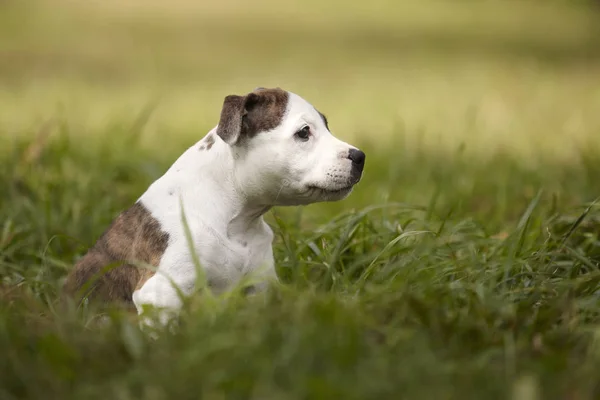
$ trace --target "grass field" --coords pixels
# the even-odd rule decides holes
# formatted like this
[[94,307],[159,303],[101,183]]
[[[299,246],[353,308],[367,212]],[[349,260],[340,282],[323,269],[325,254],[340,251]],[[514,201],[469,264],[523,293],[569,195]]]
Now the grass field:
[[[537,1],[407,1],[375,0],[359,3],[309,0],[280,3],[223,0],[218,3],[183,1],[55,1],[1,1],[0,7],[0,399],[399,399],[600,399],[600,205],[595,203],[600,191],[600,12],[585,2]],[[263,295],[245,299],[235,291],[219,298],[200,292],[186,306],[179,332],[151,340],[139,331],[135,316],[118,311],[87,308],[61,313],[55,305],[66,272],[122,210],[130,205],[181,153],[216,124],[224,95],[247,92],[258,86],[280,86],[302,95],[327,114],[333,133],[367,152],[365,175],[353,194],[342,202],[272,210],[266,218],[276,232],[275,259],[282,283]],[[100,315],[108,315],[111,325],[95,324]]]

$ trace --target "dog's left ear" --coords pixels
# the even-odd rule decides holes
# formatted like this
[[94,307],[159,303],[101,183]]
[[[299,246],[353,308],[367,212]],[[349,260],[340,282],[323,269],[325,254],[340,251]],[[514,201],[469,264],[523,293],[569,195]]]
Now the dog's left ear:
[[246,96],[230,95],[225,97],[217,130],[217,134],[229,145],[234,145],[239,139],[246,127],[244,123],[244,117],[256,107],[260,102],[261,97],[258,93],[251,92]]
[[217,129],[217,133],[221,139],[230,145],[236,144],[242,136],[252,136],[259,132],[266,131],[274,128],[279,125],[285,111],[288,97],[286,92],[278,88],[276,89],[262,89],[252,92],[245,96],[230,95],[225,97],[219,123]]
[[242,125],[242,118],[247,112],[245,108],[245,103],[246,97],[244,96],[230,95],[225,97],[217,129],[218,136],[228,144],[231,145],[235,144],[238,140],[241,133]]

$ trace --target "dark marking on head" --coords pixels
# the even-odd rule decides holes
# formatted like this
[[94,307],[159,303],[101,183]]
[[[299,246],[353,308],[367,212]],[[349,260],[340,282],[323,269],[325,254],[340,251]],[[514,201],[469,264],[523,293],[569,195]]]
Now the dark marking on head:
[[328,121],[325,115],[320,112],[317,109],[317,111],[321,117],[327,129],[329,130]]
[[174,191],[175,190],[171,189],[168,191],[168,195],[170,196],[174,195]]
[[227,143],[231,145],[235,144],[241,139],[243,140],[250,139],[258,133],[271,130],[280,125],[286,111],[289,96],[287,92],[279,88],[273,89],[262,89],[252,92],[245,96],[230,95],[225,98],[217,130],[217,134]]
[[215,143],[215,139],[213,135],[214,134],[209,134],[202,140],[200,145],[198,148],[199,151],[210,150],[214,144]]
[[211,134],[212,135],[208,135],[205,140],[206,148],[208,150],[210,150],[213,145],[214,145],[215,141],[215,139],[213,135]]
[[[133,291],[142,286],[155,272],[146,268],[139,268],[133,264],[142,263],[157,267],[168,244],[169,234],[163,231],[160,224],[150,213],[141,202],[138,202],[118,216],[107,230],[81,260],[74,267],[67,278],[64,290],[71,295],[78,295],[104,301],[115,301],[131,304]],[[78,293],[89,283],[88,293]]]

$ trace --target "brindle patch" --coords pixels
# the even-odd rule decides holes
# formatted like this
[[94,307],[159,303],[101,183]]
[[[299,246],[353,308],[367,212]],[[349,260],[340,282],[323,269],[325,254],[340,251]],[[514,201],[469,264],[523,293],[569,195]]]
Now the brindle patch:
[[[164,252],[168,246],[169,235],[161,229],[160,223],[154,218],[141,202],[137,202],[131,207],[119,215],[91,249],[87,253],[75,266],[68,276],[64,290],[69,294],[86,296],[93,299],[130,303],[132,302],[132,293],[154,274],[154,271],[144,268],[138,268],[133,264],[142,263],[157,267]],[[90,286],[86,293],[79,293],[89,281]]]
[[210,136],[209,134],[205,140],[206,150],[210,150],[213,145],[214,145],[215,141],[215,139],[212,134]]
[[213,135],[211,135],[213,134],[209,135],[203,140],[198,148],[199,151],[210,150],[213,145],[214,145],[215,141],[215,139]]
[[135,288],[135,290],[139,290],[146,282],[149,279],[156,273],[153,270],[146,268],[139,270],[139,279]]
[[281,124],[286,111],[289,96],[287,92],[279,88],[274,89],[263,89],[251,93],[246,96],[245,108],[247,112],[246,118],[242,120],[242,133],[250,137],[254,136],[258,133],[274,129]]
[[226,142],[230,144],[234,144],[241,138],[247,139],[252,137],[261,132],[268,131],[274,129],[280,125],[286,111],[289,96],[287,92],[279,88],[273,89],[260,89],[252,92],[245,96],[230,95],[225,98],[217,130],[217,134]]

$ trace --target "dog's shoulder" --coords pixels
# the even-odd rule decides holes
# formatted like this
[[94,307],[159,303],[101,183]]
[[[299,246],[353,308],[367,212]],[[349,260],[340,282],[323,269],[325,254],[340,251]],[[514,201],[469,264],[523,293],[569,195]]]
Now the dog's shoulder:
[[128,300],[132,292],[139,284],[141,279],[147,279],[154,272],[137,269],[133,264],[141,263],[157,267],[169,243],[169,233],[163,230],[158,220],[154,217],[141,201],[137,201],[135,204],[117,216],[109,227],[101,236],[95,244],[75,266],[69,275],[65,287],[65,291],[72,295],[79,291],[91,278],[97,282],[91,285],[97,295],[102,297],[106,300]]
[[102,235],[97,244],[108,254],[115,259],[124,260],[138,261],[150,264],[156,266],[167,247],[169,239],[169,234],[163,230],[158,220],[152,216],[150,212],[140,199],[132,206],[117,217],[106,232]]

